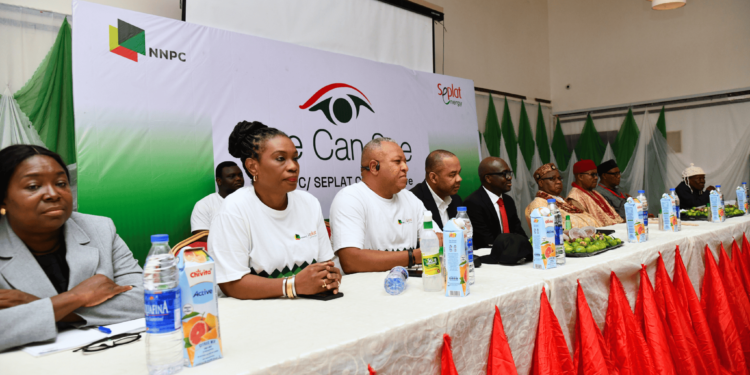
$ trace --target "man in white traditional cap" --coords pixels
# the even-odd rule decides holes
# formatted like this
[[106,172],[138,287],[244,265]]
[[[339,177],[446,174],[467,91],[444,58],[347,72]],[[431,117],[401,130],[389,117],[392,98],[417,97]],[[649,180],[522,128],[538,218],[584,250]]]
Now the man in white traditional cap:
[[690,167],[686,168],[682,173],[683,180],[675,189],[676,192],[680,200],[680,207],[683,209],[690,209],[708,204],[710,191],[715,190],[715,186],[709,186],[704,190],[706,180],[705,179],[705,173],[702,168],[695,166],[691,163]]

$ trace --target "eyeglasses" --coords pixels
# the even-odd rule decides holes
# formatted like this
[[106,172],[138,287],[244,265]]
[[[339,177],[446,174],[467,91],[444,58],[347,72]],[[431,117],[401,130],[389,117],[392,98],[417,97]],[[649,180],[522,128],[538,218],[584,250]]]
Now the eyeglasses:
[[598,177],[598,173],[581,173],[578,175],[587,175],[591,177],[592,178],[596,178]]
[[88,345],[75,350],[73,352],[81,351],[86,352],[94,352],[101,351],[115,347],[115,346],[128,344],[136,341],[141,338],[141,333],[124,333],[102,339],[94,342]]
[[513,172],[509,170],[501,172],[489,173],[485,174],[485,176],[497,175],[506,179],[511,179],[513,175]]
[[616,176],[621,176],[621,172],[605,172],[602,174],[608,174]]
[[546,178],[540,178],[540,180],[547,180],[555,182],[561,182],[563,181],[562,178],[558,177],[548,177]]

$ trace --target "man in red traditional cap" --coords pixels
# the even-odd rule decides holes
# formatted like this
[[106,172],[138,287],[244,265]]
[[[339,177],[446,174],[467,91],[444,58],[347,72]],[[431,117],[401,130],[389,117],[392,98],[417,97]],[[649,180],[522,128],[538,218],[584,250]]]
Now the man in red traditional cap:
[[574,164],[573,169],[575,177],[575,181],[572,185],[573,187],[569,193],[567,198],[568,202],[578,207],[588,213],[596,219],[599,227],[612,225],[625,222],[610,204],[606,200],[603,196],[594,190],[598,182],[597,166],[592,160],[584,159]]

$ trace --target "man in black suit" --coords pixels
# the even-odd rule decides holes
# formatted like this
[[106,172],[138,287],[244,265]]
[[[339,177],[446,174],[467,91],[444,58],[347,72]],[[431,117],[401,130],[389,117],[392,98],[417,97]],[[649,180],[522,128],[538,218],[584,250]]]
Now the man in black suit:
[[460,176],[461,168],[459,159],[453,153],[443,150],[435,150],[428,155],[425,164],[426,179],[410,190],[413,194],[423,202],[426,208],[432,212],[433,218],[442,231],[444,223],[451,218],[455,217],[457,213],[457,207],[462,205],[462,199],[457,195],[462,179]]
[[497,237],[501,233],[516,233],[528,238],[522,227],[516,208],[515,201],[505,193],[510,192],[512,185],[512,172],[505,161],[496,157],[488,157],[481,161],[478,171],[482,186],[466,198],[464,202],[473,227],[473,237],[474,249],[491,247]]

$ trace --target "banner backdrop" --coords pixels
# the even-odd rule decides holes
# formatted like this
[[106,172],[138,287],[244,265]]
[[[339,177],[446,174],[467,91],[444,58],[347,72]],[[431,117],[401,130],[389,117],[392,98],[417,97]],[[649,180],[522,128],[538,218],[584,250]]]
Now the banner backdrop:
[[300,152],[300,175],[298,187],[319,198],[326,218],[334,195],[342,188],[359,181],[362,147],[374,137],[384,136],[394,138],[405,152],[409,168],[407,190],[424,179],[424,159],[431,150],[448,149],[460,157],[464,181],[459,192],[464,197],[479,186],[477,171],[479,157],[473,84],[471,80],[418,72],[400,67],[105,6],[79,1],[73,3],[73,69],[80,212],[113,217],[119,233],[142,262],[148,250],[150,233],[169,233],[173,244],[189,235],[189,218],[196,201],[215,191],[214,166],[225,160],[236,160],[228,154],[228,138],[238,121],[259,121],[288,133]]

